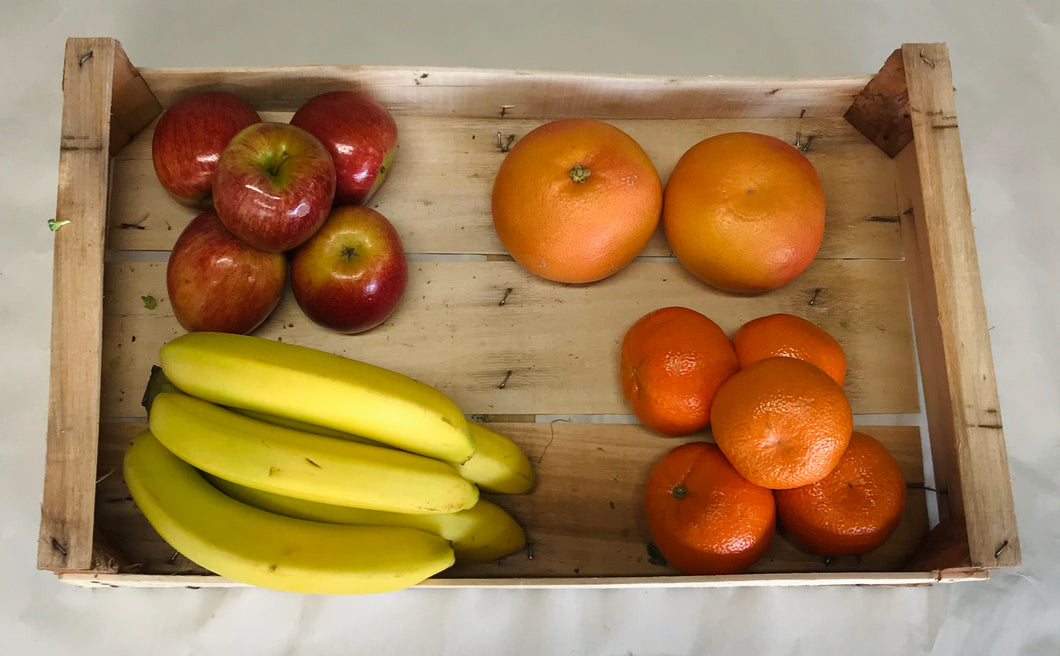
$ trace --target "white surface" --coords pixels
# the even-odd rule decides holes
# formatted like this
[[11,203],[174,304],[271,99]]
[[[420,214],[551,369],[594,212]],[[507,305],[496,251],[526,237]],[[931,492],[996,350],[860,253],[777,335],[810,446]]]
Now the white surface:
[[[1060,104],[1060,4],[1053,0],[1006,3],[966,2],[768,2],[708,8],[697,2],[606,3],[554,2],[254,2],[238,8],[216,0],[151,3],[0,0],[0,144],[0,196],[4,203],[0,244],[0,468],[0,651],[9,654],[503,654],[683,654],[687,653],[1060,654],[1060,446],[1060,326],[1058,194],[1060,140],[1054,119]],[[726,589],[540,591],[419,589],[365,598],[304,597],[254,590],[84,590],[61,585],[53,575],[34,570],[44,458],[51,289],[51,236],[45,221],[54,216],[64,40],[68,36],[116,36],[137,66],[206,66],[300,64],[396,64],[517,68],[658,74],[815,75],[872,73],[901,42],[947,41],[952,57],[966,167],[1023,551],[1023,566],[981,582],[919,588]]]

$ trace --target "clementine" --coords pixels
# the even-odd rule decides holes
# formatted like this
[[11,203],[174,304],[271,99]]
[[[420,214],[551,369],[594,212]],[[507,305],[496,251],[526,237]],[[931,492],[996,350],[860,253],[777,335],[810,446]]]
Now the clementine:
[[711,410],[712,428],[715,441],[737,471],[756,484],[773,489],[787,489],[815,483],[831,473],[849,443],[853,421],[850,405],[842,390],[824,371],[807,362],[789,357],[773,357],[750,364],[728,379],[718,391]]
[[665,233],[675,256],[692,273],[710,285],[732,292],[762,292],[787,284],[809,266],[821,245],[825,224],[825,200],[822,186],[813,164],[796,148],[777,138],[757,133],[739,132],[713,136],[694,145],[680,157],[666,184],[662,217]]
[[775,497],[781,523],[800,544],[817,554],[831,556],[862,554],[877,548],[893,533],[900,523],[905,504],[906,486],[900,466],[887,449],[874,437],[855,431],[846,450],[833,471],[818,483],[792,489],[776,491]]
[[624,268],[640,253],[658,226],[662,201],[662,184],[654,166],[637,141],[615,126],[592,119],[576,118],[552,121],[533,130],[520,139],[503,160],[495,179],[492,194],[492,218],[499,240],[515,260],[531,272],[549,280],[570,283],[587,283],[605,278]]
[[769,357],[779,356],[792,357],[807,361],[823,370],[841,386],[845,383],[846,369],[846,357],[841,345],[826,331],[808,320],[787,313],[779,313],[757,318],[746,323],[737,330],[732,339],[741,367]]
[[623,396],[635,414],[645,426],[665,435],[684,435],[701,430],[710,424],[712,402],[721,384],[739,369],[737,357],[730,341],[721,328],[705,315],[686,307],[664,307],[642,316],[628,330],[621,345],[620,368]]
[[645,511],[654,544],[670,565],[685,574],[696,575],[741,573],[760,559],[767,549],[775,529],[775,503],[771,491],[750,482],[737,472],[713,443],[693,442],[676,447],[655,464],[648,478],[645,494]]

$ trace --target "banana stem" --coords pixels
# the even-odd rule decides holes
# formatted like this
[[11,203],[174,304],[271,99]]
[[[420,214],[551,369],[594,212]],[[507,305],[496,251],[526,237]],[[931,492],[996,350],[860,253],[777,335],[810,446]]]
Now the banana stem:
[[157,365],[152,365],[151,373],[143,395],[141,403],[145,409],[149,412],[155,398],[160,394],[166,392],[181,392],[166,376],[161,367]]

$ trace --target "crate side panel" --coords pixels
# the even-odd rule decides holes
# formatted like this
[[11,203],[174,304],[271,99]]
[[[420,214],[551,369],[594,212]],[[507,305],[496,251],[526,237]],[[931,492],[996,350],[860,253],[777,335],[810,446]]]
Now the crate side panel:
[[165,107],[187,94],[198,91],[226,90],[241,96],[256,107],[266,111],[293,111],[313,95],[335,90],[353,90],[371,94],[399,114],[522,118],[529,117],[556,118],[579,116],[606,118],[653,118],[841,116],[869,80],[870,76],[822,78],[772,78],[680,77],[426,67],[291,66],[287,67],[191,69],[140,69]]
[[[720,576],[668,576],[547,578],[535,579],[477,579],[433,578],[420,583],[418,587],[447,588],[508,588],[531,589],[579,587],[583,588],[678,588],[833,586],[846,585],[859,586],[874,585],[919,587],[937,584],[987,580],[990,572],[980,569],[955,569],[936,571],[900,572],[773,573],[762,573]],[[211,575],[173,575],[121,574],[86,572],[61,573],[58,578],[64,583],[87,588],[172,588],[183,587],[188,589],[231,587],[248,587],[229,579]]]
[[956,466],[955,445],[948,377],[942,350],[937,299],[933,292],[934,282],[924,222],[915,220],[915,216],[923,216],[924,204],[916,163],[915,145],[910,145],[895,158],[897,174],[899,204],[903,208],[901,224],[906,253],[905,257],[918,359],[923,390],[932,465],[941,521],[953,518],[963,522],[963,503]]
[[63,102],[54,247],[50,382],[46,463],[38,551],[39,569],[85,569],[91,565],[94,481],[99,414],[102,325],[102,301],[88,302],[84,300],[102,298],[110,134],[111,99],[116,43],[109,39],[69,39],[66,45],[63,82]]
[[949,386],[954,462],[958,474],[972,566],[992,567],[1011,566],[1020,563],[1019,541],[985,307],[979,271],[967,184],[965,176],[948,52],[944,44],[911,44],[903,46],[923,215],[911,217],[922,224],[927,239],[919,244],[929,255],[933,288],[929,292],[936,298],[941,353]]

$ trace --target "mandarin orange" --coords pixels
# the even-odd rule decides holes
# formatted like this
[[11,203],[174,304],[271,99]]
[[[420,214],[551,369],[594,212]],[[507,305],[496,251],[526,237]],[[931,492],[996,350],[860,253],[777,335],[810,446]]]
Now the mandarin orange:
[[788,313],[778,313],[757,318],[746,323],[737,330],[732,339],[741,367],[774,356],[794,357],[811,363],[823,370],[841,386],[845,383],[846,369],[846,358],[842,346],[828,332],[806,319]]
[[720,327],[705,315],[689,308],[676,306],[657,309],[641,317],[628,330],[621,345],[620,370],[623,395],[632,410],[645,426],[665,435],[684,435],[701,430],[710,424],[712,402],[721,384],[738,370],[739,364],[731,342]]
[[786,489],[816,483],[832,471],[849,443],[853,424],[851,408],[843,390],[825,372],[808,362],[788,357],[773,357],[750,364],[728,379],[717,392],[711,411],[712,430],[716,443],[738,472],[754,483],[771,489]]
[[654,543],[669,565],[686,574],[696,575],[741,573],[760,559],[767,549],[775,529],[775,503],[771,491],[750,482],[737,472],[713,443],[691,442],[674,448],[655,464],[648,478],[645,494],[645,510]]
[[832,472],[817,483],[788,490],[776,490],[775,497],[781,523],[796,541],[811,551],[820,555],[835,556],[863,554],[881,546],[900,524],[905,505],[906,485],[902,471],[896,460],[878,440],[864,433],[854,432],[847,448]]

